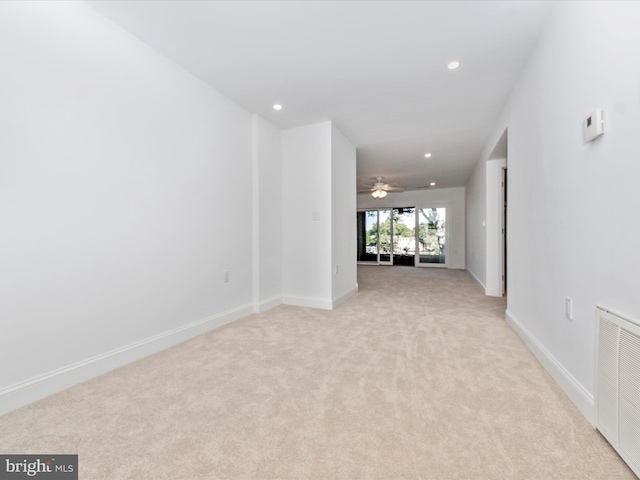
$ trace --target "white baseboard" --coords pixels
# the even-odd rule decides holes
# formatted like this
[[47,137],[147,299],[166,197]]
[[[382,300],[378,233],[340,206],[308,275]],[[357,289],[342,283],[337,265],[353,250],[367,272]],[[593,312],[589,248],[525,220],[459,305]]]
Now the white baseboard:
[[283,297],[282,302],[283,304],[288,305],[297,306],[330,310],[333,308],[333,302],[330,300],[319,299],[315,298],[287,295]]
[[466,271],[469,273],[479,286],[481,286],[484,291],[486,296],[501,297],[504,295],[500,287],[488,288],[476,275],[473,271],[467,268]]
[[255,313],[262,313],[283,303],[283,300],[281,296],[277,296],[269,299],[264,300],[255,304],[253,311]]
[[507,310],[505,313],[507,323],[510,325],[541,364],[554,379],[575,405],[591,424],[595,429],[596,419],[596,413],[594,396],[585,389],[555,357],[516,319],[512,313]]
[[498,297],[502,297],[503,295],[500,289],[498,288],[485,288],[485,295],[487,296]]
[[358,293],[358,287],[356,283],[356,286],[348,292],[340,297],[332,301],[332,308],[336,308],[347,300],[352,297]]
[[467,268],[466,271],[468,272],[478,285],[482,287],[486,294],[486,287],[482,281],[480,281],[480,280],[473,271]]
[[84,360],[30,379],[0,390],[0,415],[6,413],[120,367],[148,356],[249,315],[253,312],[253,305],[245,305],[148,338],[132,344]]
[[465,263],[452,263],[446,265],[446,268],[453,270],[465,270],[466,268],[464,264]]
[[356,285],[352,290],[334,300],[327,300],[308,297],[304,297],[291,295],[287,295],[282,298],[282,304],[289,305],[321,309],[330,310],[336,308],[358,292],[358,286]]

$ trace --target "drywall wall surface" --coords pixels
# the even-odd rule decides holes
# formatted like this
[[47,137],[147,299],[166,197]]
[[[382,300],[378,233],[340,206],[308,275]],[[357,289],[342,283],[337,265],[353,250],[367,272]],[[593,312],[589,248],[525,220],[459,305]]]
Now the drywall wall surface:
[[283,295],[285,303],[330,308],[332,301],[331,270],[331,254],[332,244],[331,235],[332,221],[331,198],[332,187],[331,168],[331,121],[282,131],[282,189],[283,215],[282,219],[283,231]]
[[357,196],[357,210],[398,207],[415,207],[420,208],[447,207],[447,267],[454,269],[465,269],[465,187],[426,190],[421,190],[402,192],[389,192],[385,198],[378,200],[374,199],[370,194],[361,194]]
[[[509,130],[508,155],[508,314],[520,331],[566,382],[565,390],[583,397],[584,405],[593,404],[595,307],[599,304],[640,320],[640,302],[637,273],[640,269],[640,250],[637,246],[640,229],[638,219],[640,164],[637,159],[637,137],[640,130],[640,54],[640,5],[636,2],[561,2],[555,11],[513,92],[493,135],[487,153],[505,129]],[[582,121],[596,109],[604,110],[605,134],[591,143],[582,143]],[[565,297],[573,298],[574,318],[570,320],[565,317]]]
[[[4,73],[0,77],[0,266],[0,390],[90,359],[238,309],[252,303],[251,150],[251,115],[81,2],[0,2],[0,61]],[[229,283],[223,283],[223,272],[230,272]]]
[[332,123],[331,134],[331,169],[332,235],[332,301],[338,301],[345,296],[354,293],[357,288],[357,267],[356,258],[357,254],[356,225],[356,149],[342,133]]
[[254,203],[254,263],[256,278],[254,297],[256,303],[261,311],[267,306],[272,306],[281,302],[282,293],[282,162],[281,131],[270,123],[258,115],[253,115],[254,153],[254,183],[253,187]]

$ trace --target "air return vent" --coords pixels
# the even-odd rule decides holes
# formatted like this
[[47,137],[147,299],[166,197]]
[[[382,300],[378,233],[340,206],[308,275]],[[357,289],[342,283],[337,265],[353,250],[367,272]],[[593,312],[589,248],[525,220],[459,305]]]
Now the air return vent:
[[601,307],[596,308],[597,330],[596,387],[597,427],[636,474],[640,477],[640,324]]

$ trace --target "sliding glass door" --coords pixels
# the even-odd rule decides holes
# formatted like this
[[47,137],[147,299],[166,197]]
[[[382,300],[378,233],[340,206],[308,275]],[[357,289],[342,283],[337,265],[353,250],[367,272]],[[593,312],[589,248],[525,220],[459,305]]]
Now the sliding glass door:
[[361,263],[382,265],[441,266],[446,266],[445,248],[446,238],[446,207],[430,208],[402,207],[398,208],[361,211],[357,213],[358,242],[357,261]]
[[418,209],[417,224],[417,235],[419,251],[419,261],[415,264],[418,266],[444,266],[446,263],[445,251],[446,235],[446,208],[422,208]]
[[387,209],[381,210],[372,210],[357,212],[358,244],[358,254],[357,261],[360,263],[366,263],[386,265],[391,265],[393,261],[393,230],[391,210]]
[[393,265],[407,265],[414,266],[415,262],[416,243],[415,230],[415,208],[411,207],[406,208],[393,208],[392,238],[393,250]]
[[379,210],[379,258],[378,263],[382,265],[393,265],[393,238],[392,211],[388,209]]
[[357,213],[358,241],[358,253],[357,262],[378,264],[378,210],[373,211],[363,211]]

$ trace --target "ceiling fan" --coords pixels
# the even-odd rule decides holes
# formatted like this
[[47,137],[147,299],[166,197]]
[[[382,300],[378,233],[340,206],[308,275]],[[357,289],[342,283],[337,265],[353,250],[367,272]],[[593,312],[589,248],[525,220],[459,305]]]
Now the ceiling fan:
[[387,192],[400,192],[404,191],[404,188],[399,187],[395,184],[387,184],[382,181],[382,177],[376,177],[377,182],[373,185],[364,185],[360,187],[363,190],[359,190],[358,193],[365,193],[370,190],[372,197],[376,199],[381,199],[387,196]]

